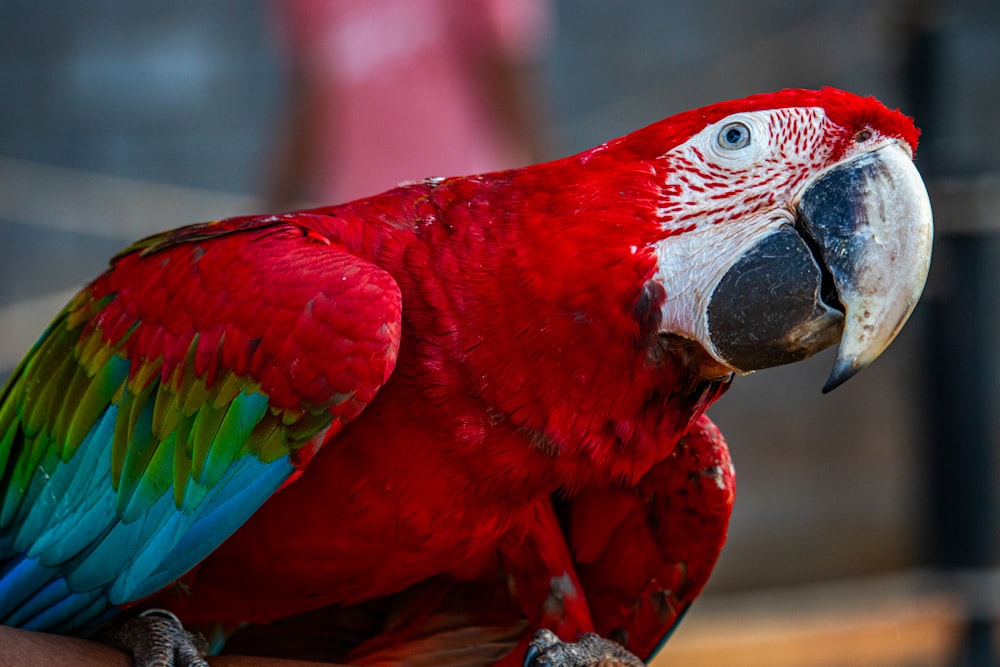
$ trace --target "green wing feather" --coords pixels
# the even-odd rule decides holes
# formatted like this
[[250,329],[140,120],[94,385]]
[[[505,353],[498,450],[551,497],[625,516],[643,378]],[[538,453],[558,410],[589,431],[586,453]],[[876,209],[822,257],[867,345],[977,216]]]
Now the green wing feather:
[[[107,608],[147,596],[182,575],[242,524],[274,491],[296,475],[325,441],[368,403],[391,372],[398,346],[400,295],[388,274],[282,219],[230,220],[156,237],[117,257],[112,268],[73,299],[15,371],[0,399],[0,622],[42,629],[71,630],[95,623]],[[302,337],[313,341],[318,333],[354,353],[339,358],[295,343]]]

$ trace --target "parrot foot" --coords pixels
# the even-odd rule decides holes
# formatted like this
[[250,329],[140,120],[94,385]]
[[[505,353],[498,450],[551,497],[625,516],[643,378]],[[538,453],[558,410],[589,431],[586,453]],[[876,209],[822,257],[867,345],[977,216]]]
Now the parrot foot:
[[551,631],[543,629],[536,632],[526,654],[522,667],[645,667],[645,663],[618,644],[592,633],[583,633],[577,643],[564,643]]
[[101,638],[107,643],[123,650],[133,656],[135,667],[210,667],[205,659],[209,649],[209,644],[202,635],[185,630],[178,618],[170,612],[162,609],[149,609],[114,626],[105,632]]

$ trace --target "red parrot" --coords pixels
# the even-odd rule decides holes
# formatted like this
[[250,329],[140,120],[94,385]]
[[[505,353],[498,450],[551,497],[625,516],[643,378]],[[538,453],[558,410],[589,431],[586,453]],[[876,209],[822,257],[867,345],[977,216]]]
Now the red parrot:
[[521,663],[571,665],[597,662],[586,650],[619,650],[584,633],[595,632],[648,659],[706,583],[725,537],[735,482],[725,442],[703,412],[725,391],[734,375],[805,358],[840,341],[828,391],[880,355],[904,323],[921,292],[929,265],[932,229],[927,193],[912,161],[918,133],[910,119],[872,99],[828,88],[764,94],[684,112],[574,156],[512,171],[417,182],[343,205],[187,226],[142,240],[124,251],[64,309],[15,371],[0,397],[0,623],[32,629],[87,635],[122,609],[167,608],[186,625],[231,630],[323,608],[342,618],[376,617],[370,628],[345,622],[344,661],[452,664]]

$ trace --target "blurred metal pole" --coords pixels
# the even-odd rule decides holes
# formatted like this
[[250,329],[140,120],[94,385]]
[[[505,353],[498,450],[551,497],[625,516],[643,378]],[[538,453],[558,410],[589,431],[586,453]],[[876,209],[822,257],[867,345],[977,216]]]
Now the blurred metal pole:
[[913,18],[907,72],[913,110],[925,132],[919,164],[929,178],[938,234],[935,249],[938,280],[929,303],[931,325],[927,351],[930,434],[927,450],[928,557],[932,565],[955,576],[956,590],[964,592],[968,616],[964,639],[955,663],[962,667],[993,667],[999,663],[995,635],[997,620],[995,606],[984,603],[975,585],[959,586],[958,580],[988,582],[987,573],[1000,562],[998,551],[1000,418],[1000,157],[995,133],[998,109],[980,102],[1000,79],[1000,65],[983,39],[1000,40],[1000,4],[961,0],[945,3],[919,1],[908,4]]
[[961,655],[957,664],[963,667],[992,667],[998,664],[993,638],[996,621],[992,605],[982,602],[977,583],[982,587],[997,559],[996,541],[998,520],[996,418],[998,403],[998,342],[1000,338],[1000,292],[995,276],[1000,263],[1000,234],[945,236],[939,246],[949,265],[948,290],[931,305],[931,335],[928,347],[932,429],[928,452],[929,557],[933,565],[969,584],[955,588],[964,594],[968,618]]

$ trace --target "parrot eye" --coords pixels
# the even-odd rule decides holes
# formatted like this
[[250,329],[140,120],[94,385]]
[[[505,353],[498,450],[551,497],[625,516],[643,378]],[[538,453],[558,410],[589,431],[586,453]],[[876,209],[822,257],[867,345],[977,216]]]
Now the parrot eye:
[[717,139],[717,142],[720,147],[727,150],[737,150],[746,147],[750,142],[750,130],[748,126],[740,122],[733,122],[727,124],[720,129]]

